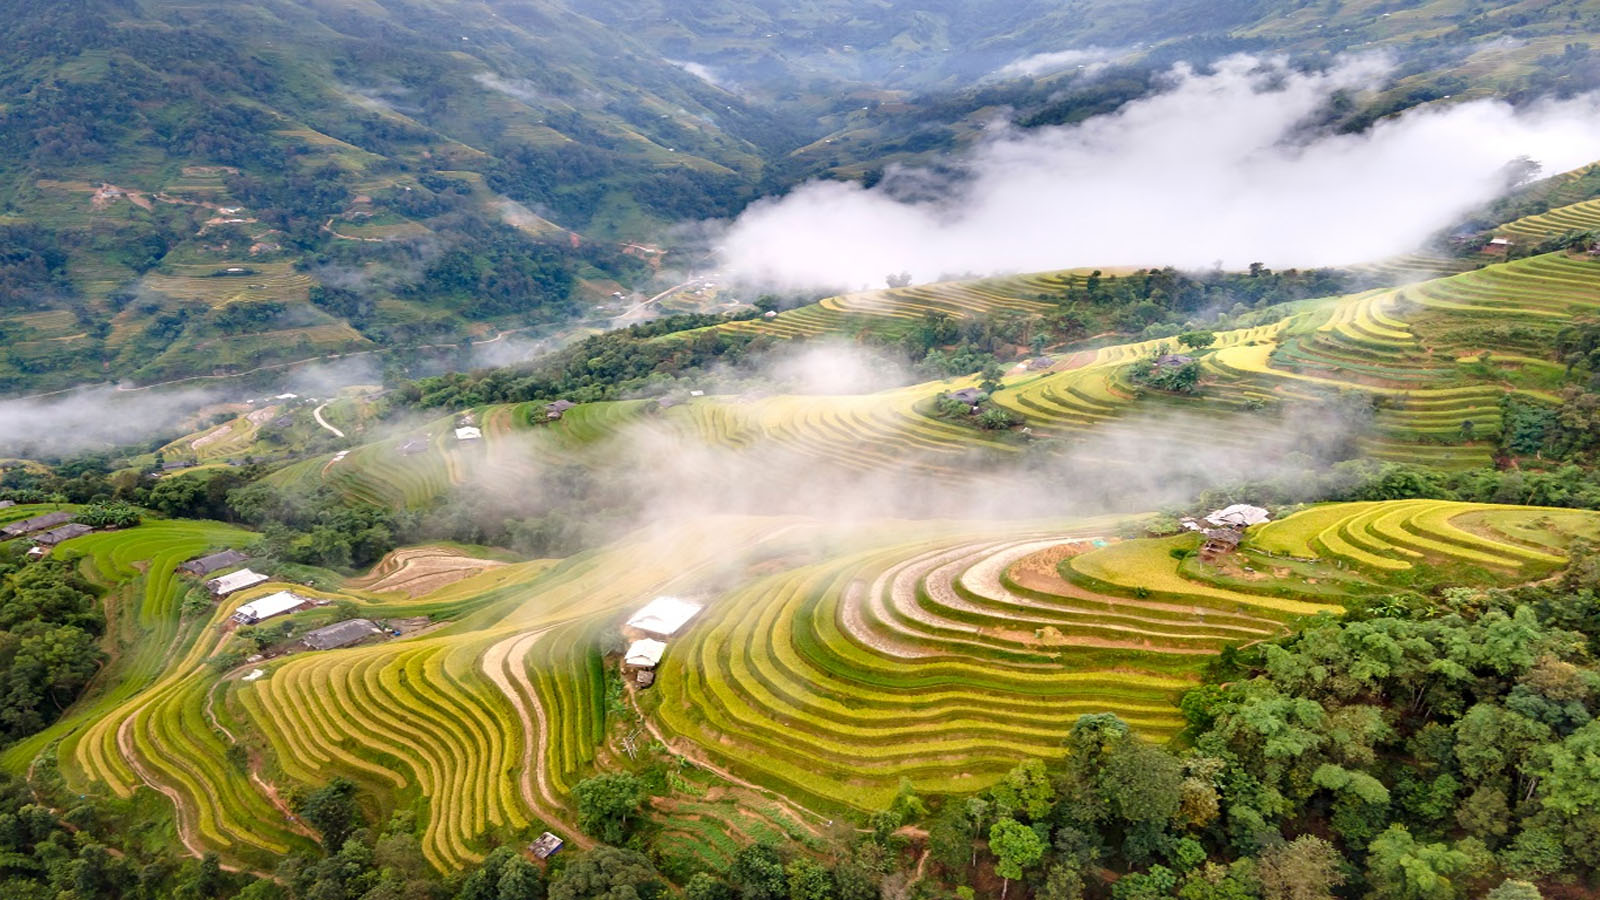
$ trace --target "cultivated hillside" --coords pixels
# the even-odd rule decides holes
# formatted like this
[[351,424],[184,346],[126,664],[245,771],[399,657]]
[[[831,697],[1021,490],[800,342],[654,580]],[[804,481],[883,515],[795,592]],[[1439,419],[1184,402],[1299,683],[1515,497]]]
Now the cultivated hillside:
[[[383,810],[415,814],[426,860],[447,871],[481,858],[495,841],[530,838],[548,827],[575,839],[573,785],[596,770],[650,760],[676,773],[653,802],[661,858],[722,868],[734,849],[768,832],[809,845],[829,818],[884,809],[903,791],[969,795],[995,784],[1023,753],[1058,759],[1063,735],[1081,713],[1114,712],[1146,738],[1169,737],[1183,725],[1176,700],[1218,651],[1278,636],[1306,616],[1467,579],[1484,586],[1527,583],[1562,566],[1568,543],[1600,534],[1595,513],[1431,501],[1320,505],[1257,528],[1221,565],[1199,561],[1199,535],[1119,540],[1123,520],[825,524],[805,519],[715,517],[682,521],[561,562],[497,563],[438,547],[404,552],[359,581],[316,575],[313,587],[280,578],[209,605],[197,581],[171,573],[176,564],[210,548],[252,546],[249,533],[205,522],[165,521],[74,539],[55,550],[110,592],[109,664],[89,691],[55,726],[6,750],[4,766],[21,773],[40,752],[53,757],[71,789],[108,800],[153,787],[177,807],[177,830],[187,848],[262,868],[315,836],[283,811],[283,799],[342,774]],[[616,670],[622,620],[660,592],[695,597],[706,609],[670,642],[653,689],[626,686]],[[310,652],[296,643],[312,627],[353,614],[423,630],[403,636],[373,635],[356,647]],[[255,629],[236,629],[227,618],[248,600],[288,588],[319,604]],[[0,512],[4,522],[40,511],[26,506]],[[258,646],[294,653],[244,660]]]

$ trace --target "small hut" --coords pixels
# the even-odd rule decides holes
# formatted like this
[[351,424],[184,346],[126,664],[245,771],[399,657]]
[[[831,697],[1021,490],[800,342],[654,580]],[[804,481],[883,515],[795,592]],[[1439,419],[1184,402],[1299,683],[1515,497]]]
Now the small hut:
[[541,834],[539,838],[528,846],[534,856],[541,860],[546,860],[561,850],[564,845],[564,840],[547,831]]
[[633,642],[628,648],[624,656],[622,670],[624,674],[632,674],[638,687],[648,687],[653,684],[655,671],[666,649],[666,644],[661,641],[645,638]]
[[1244,536],[1241,530],[1231,527],[1224,527],[1204,531],[1206,539],[1200,549],[1199,556],[1202,562],[1212,564],[1235,551],[1242,541]]

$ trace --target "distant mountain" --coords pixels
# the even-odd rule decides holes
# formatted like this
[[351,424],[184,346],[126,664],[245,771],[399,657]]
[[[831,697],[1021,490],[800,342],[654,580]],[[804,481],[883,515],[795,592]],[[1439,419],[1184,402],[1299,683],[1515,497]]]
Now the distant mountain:
[[1203,62],[1237,50],[1284,50],[1312,63],[1335,50],[1387,48],[1400,55],[1400,75],[1377,104],[1345,112],[1352,129],[1386,112],[1454,94],[1572,92],[1600,83],[1600,66],[1587,41],[1600,27],[1600,0],[1583,0],[1535,15],[1512,6],[1462,8],[1442,0],[1376,10],[1368,4],[1274,0],[921,0],[372,0],[358,4],[328,0],[0,0],[0,366],[0,394],[46,390],[94,380],[149,382],[249,370],[335,354],[487,339],[503,329],[560,326],[652,277],[669,225],[735,214],[752,200],[810,177],[870,178],[890,162],[922,162],[975,139],[997,114],[1026,127],[1069,122],[1110,111],[1151,89],[1158,72],[1179,58]]
[[498,323],[521,325],[569,318],[583,301],[647,276],[652,253],[626,244],[653,236],[664,223],[730,214],[753,195],[771,157],[800,141],[797,126],[660,59],[621,33],[548,2],[487,3],[456,0],[351,4],[293,0],[206,3],[20,0],[0,15],[0,251],[0,390],[55,386],[99,375],[148,381],[421,340],[452,341]]

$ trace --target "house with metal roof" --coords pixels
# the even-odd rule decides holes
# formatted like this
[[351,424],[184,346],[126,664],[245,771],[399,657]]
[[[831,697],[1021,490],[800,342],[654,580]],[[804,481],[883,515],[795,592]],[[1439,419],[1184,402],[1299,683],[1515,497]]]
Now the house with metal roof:
[[177,567],[177,571],[196,576],[202,576],[247,562],[249,557],[241,551],[234,549],[226,550],[189,560]]
[[626,627],[662,639],[672,636],[702,610],[703,606],[670,596],[658,596],[627,620]]
[[313,630],[304,636],[303,641],[309,648],[317,650],[327,650],[350,645],[381,631],[371,620],[361,618],[342,621]]
[[665,642],[646,638],[632,642],[625,653],[623,665],[630,668],[653,668],[658,665],[664,653],[666,646]]
[[67,540],[92,533],[94,529],[89,525],[78,523],[64,525],[35,535],[31,538],[38,544],[47,547],[53,547]]
[[271,618],[307,607],[311,604],[307,599],[288,591],[280,591],[254,600],[239,607],[232,616],[233,621],[241,625],[252,625]]
[[564,841],[553,833],[546,831],[535,841],[529,845],[529,849],[539,860],[545,860],[561,850],[564,845]]
[[61,511],[44,514],[8,524],[0,528],[0,539],[10,539],[53,528],[69,523],[73,516],[73,512]]
[[243,569],[206,582],[207,587],[215,597],[224,597],[239,590],[251,587],[267,582],[268,576],[255,572],[249,569]]

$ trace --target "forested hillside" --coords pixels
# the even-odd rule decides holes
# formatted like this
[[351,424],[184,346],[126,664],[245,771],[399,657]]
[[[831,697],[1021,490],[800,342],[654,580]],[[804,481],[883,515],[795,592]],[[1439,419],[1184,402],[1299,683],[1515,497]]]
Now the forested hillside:
[[301,4],[89,3],[12,3],[1,27],[8,51],[0,66],[0,245],[0,389],[15,391],[107,377],[147,382],[390,344],[447,341],[499,327],[564,321],[596,298],[649,277],[652,258],[623,243],[652,237],[662,223],[730,214],[752,193],[768,154],[793,142],[782,120],[657,59],[614,32],[553,6],[453,3],[350,7]]

